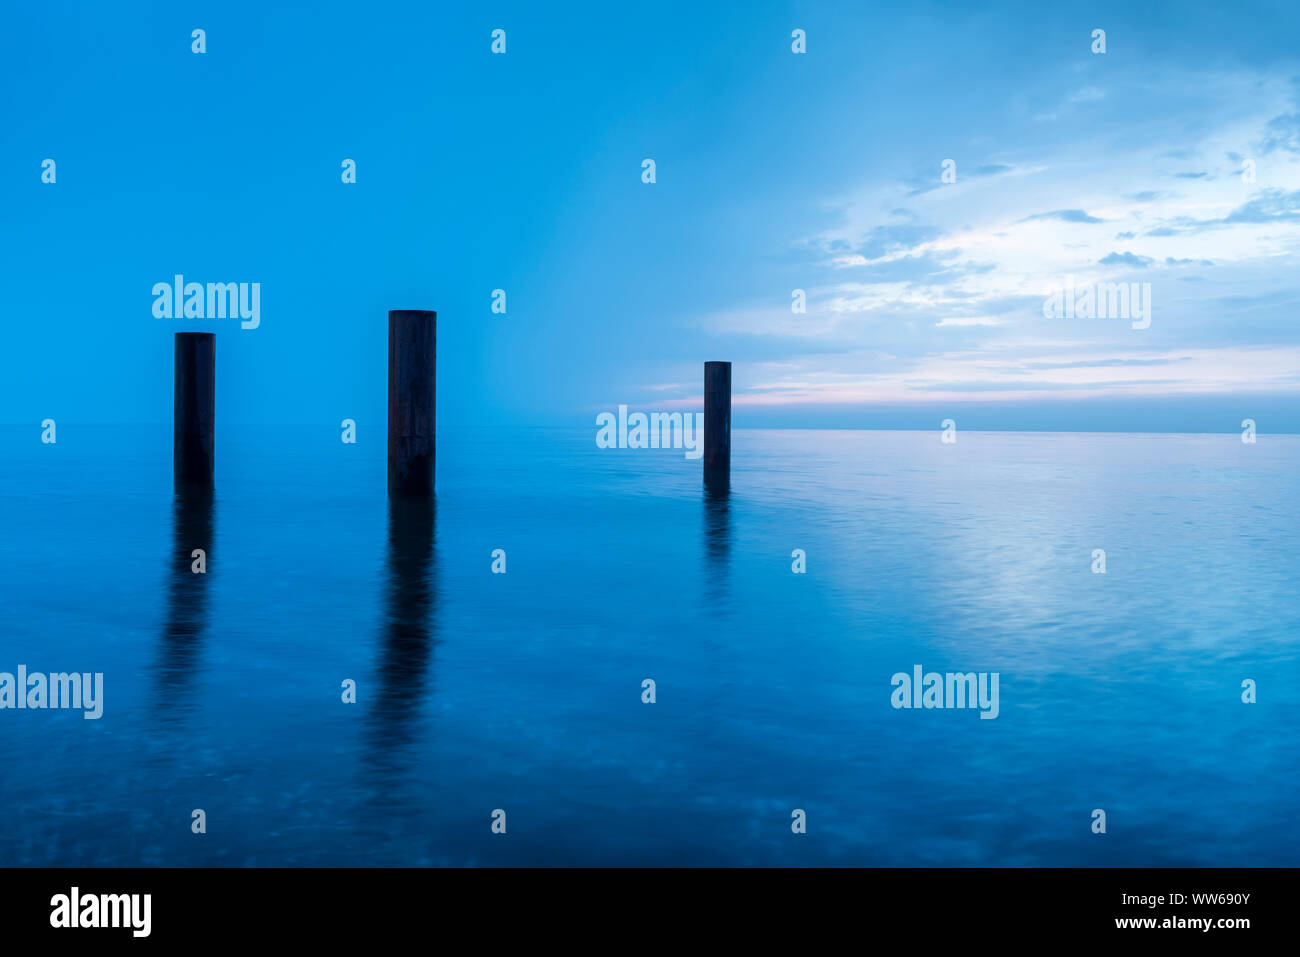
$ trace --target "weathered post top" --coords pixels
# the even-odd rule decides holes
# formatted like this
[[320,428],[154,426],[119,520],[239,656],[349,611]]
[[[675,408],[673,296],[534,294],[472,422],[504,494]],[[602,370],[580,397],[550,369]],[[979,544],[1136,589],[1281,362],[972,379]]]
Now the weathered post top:
[[388,384],[388,488],[390,496],[432,496],[435,484],[436,312],[428,310],[389,310]]
[[215,333],[181,332],[174,335],[174,478],[177,484],[211,485],[214,477],[215,361]]
[[724,490],[729,487],[731,448],[731,363],[726,361],[706,361],[704,371],[704,439],[703,468],[705,485],[716,490]]

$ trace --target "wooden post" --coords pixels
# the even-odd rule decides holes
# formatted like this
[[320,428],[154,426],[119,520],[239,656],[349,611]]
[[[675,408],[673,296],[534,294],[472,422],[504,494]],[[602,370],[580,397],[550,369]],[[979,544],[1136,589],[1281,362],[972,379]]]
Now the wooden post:
[[175,333],[174,362],[174,479],[177,484],[212,486],[214,475],[215,340],[214,333]]
[[704,482],[707,487],[717,490],[729,489],[730,477],[731,437],[731,363],[723,361],[706,361],[704,372],[704,443],[703,461]]
[[389,310],[388,390],[388,489],[390,496],[432,496],[435,484],[436,312],[425,310]]

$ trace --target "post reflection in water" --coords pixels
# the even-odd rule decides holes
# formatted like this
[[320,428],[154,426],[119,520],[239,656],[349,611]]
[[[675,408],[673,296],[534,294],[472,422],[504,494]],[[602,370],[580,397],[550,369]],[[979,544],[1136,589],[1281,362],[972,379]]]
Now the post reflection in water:
[[729,583],[731,538],[730,493],[728,488],[705,488],[703,502],[704,535],[703,540],[705,599],[708,605],[725,605],[729,599]]
[[370,752],[378,758],[410,742],[413,731],[411,727],[426,692],[425,679],[436,635],[434,616],[437,598],[434,561],[436,534],[436,503],[430,498],[392,498],[389,503],[384,626],[379,654],[375,696],[368,711]]
[[202,639],[207,627],[209,576],[213,563],[214,523],[214,495],[212,486],[177,484],[174,494],[172,516],[172,546],[167,578],[167,610],[161,639],[157,691],[165,707],[177,706],[197,667]]

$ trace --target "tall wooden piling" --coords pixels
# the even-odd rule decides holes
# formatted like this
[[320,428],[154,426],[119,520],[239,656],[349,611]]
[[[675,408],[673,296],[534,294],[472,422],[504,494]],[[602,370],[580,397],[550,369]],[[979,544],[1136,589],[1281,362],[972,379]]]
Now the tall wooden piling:
[[729,489],[731,446],[731,363],[724,361],[706,361],[704,372],[704,443],[703,460],[704,482],[707,487],[717,490]]
[[177,484],[207,486],[213,484],[214,470],[215,348],[215,333],[175,333],[174,360],[174,479]]
[[389,310],[388,396],[388,488],[390,496],[424,497],[433,495],[435,482],[436,312],[425,310]]

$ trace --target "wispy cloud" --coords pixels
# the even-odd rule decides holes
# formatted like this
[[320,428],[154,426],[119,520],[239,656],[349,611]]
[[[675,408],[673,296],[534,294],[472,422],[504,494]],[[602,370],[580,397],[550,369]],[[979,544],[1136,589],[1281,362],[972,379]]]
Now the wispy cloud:
[[1155,262],[1152,258],[1135,254],[1130,251],[1120,252],[1112,252],[1100,259],[1098,263],[1102,265],[1125,265],[1137,268],[1145,268]]
[[1025,218],[1019,222],[1032,222],[1048,220],[1058,220],[1063,222],[1080,223],[1101,223],[1106,221],[1091,215],[1081,209],[1065,209],[1035,214]]
[[[980,392],[1018,402],[1064,390],[1081,396],[1273,389],[1300,392],[1300,334],[1292,320],[1300,286],[1300,141],[1295,84],[1287,77],[1246,72],[1167,72],[1130,79],[1125,111],[1111,111],[1084,136],[1037,136],[999,143],[999,155],[959,160],[957,183],[941,183],[938,162],[898,182],[869,182],[832,203],[838,222],[796,243],[813,254],[807,281],[808,313],[795,315],[773,303],[702,316],[698,323],[709,332],[743,334],[753,360],[772,372],[745,402],[896,401]],[[1076,285],[1137,279],[1151,285],[1154,312],[1150,328],[1136,331],[1127,321],[1043,319],[1042,298],[1060,289],[1067,276]],[[1057,110],[1088,110],[1107,98],[1100,87],[1063,92]],[[780,343],[783,359],[764,359],[764,342]],[[1152,106],[1144,111],[1127,106],[1143,96]]]

